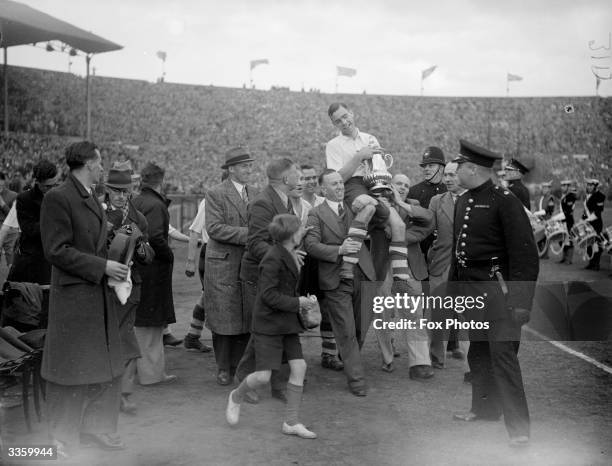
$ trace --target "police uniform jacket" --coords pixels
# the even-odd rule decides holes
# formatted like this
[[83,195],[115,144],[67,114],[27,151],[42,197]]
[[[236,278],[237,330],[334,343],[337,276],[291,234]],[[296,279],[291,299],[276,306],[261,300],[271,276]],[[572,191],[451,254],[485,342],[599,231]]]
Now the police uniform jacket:
[[[539,260],[531,225],[521,202],[507,190],[493,184],[490,179],[481,185],[470,190],[457,199],[454,220],[454,249],[451,262],[450,280],[464,282],[490,282],[478,284],[471,290],[474,294],[489,294],[484,311],[486,320],[497,320],[509,318],[508,307],[531,308],[539,267]],[[495,272],[499,270],[509,290],[505,297],[500,293],[502,286]]]
[[508,182],[508,188],[521,202],[527,210],[531,210],[530,201],[530,197],[529,192],[525,185],[523,184],[521,180],[513,180]]

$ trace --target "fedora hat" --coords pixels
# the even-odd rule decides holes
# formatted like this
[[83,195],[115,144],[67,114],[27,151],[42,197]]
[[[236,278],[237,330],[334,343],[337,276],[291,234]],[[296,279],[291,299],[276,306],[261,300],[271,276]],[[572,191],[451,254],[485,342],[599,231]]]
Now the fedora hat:
[[226,154],[225,163],[221,167],[222,169],[226,169],[231,166],[242,163],[249,162],[253,162],[254,160],[251,156],[247,148],[240,146],[229,150]]
[[132,176],[129,170],[120,170],[112,168],[109,171],[106,183],[104,184],[108,187],[119,189],[130,189],[132,186]]

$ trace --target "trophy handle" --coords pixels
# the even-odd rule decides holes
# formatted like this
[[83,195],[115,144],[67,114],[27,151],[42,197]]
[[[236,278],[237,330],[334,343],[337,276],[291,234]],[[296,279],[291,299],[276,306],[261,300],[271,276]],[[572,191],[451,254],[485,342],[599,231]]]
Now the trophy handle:
[[391,168],[393,164],[394,160],[392,155],[390,154],[384,154],[383,156],[383,160],[384,160],[387,167],[387,169]]

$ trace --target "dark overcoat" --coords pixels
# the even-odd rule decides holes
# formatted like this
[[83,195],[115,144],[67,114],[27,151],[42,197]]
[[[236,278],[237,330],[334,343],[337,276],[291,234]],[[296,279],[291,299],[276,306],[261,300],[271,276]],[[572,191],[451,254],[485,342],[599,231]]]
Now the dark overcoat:
[[46,194],[42,203],[41,216],[41,230],[42,242],[47,259],[52,265],[52,270],[48,327],[43,356],[41,373],[46,380],[63,385],[81,385],[108,382],[122,374],[124,369],[117,317],[114,306],[109,304],[111,298],[105,274],[107,250],[106,246],[107,230],[106,215],[96,197],[91,195],[73,175],[69,175],[64,183]]
[[[247,205],[238,192],[232,181],[229,179],[211,188],[207,193],[205,207],[205,224],[209,239],[206,250],[204,282],[204,306],[206,313],[206,325],[212,332],[223,335],[236,335],[250,332],[251,314],[243,310],[240,277],[241,260],[246,246],[248,230]],[[254,198],[256,194],[255,188],[247,186],[248,197]]]
[[43,285],[51,284],[51,264],[45,259],[42,243],[40,225],[41,207],[44,195],[35,184],[34,187],[18,195],[16,201],[17,217],[21,233],[18,241],[13,263],[8,279],[13,281],[37,283]]
[[[119,329],[124,359],[127,361],[141,356],[139,345],[135,335],[134,328],[136,313],[141,297],[141,288],[142,280],[138,268],[134,265],[131,271],[132,289],[131,293],[127,300],[126,304],[122,305],[114,292],[113,294],[113,303],[116,307],[119,321]],[[147,232],[148,228],[146,219],[142,213],[138,212],[131,202],[129,202],[127,215],[125,219],[120,218],[116,225],[109,221],[109,230],[115,231],[119,228],[124,225],[136,224],[144,236],[142,240],[137,247],[142,250],[142,255],[134,254],[134,262],[145,266],[151,263],[154,258],[154,253],[148,242]]]
[[134,207],[145,216],[148,226],[148,235],[149,243],[155,253],[155,257],[151,264],[147,265],[135,264],[142,280],[140,304],[137,309],[135,325],[143,327],[160,327],[176,322],[173,300],[172,287],[172,275],[174,256],[168,242],[169,220],[168,206],[170,202],[161,194],[149,187],[145,186],[141,189],[141,194],[133,200]]

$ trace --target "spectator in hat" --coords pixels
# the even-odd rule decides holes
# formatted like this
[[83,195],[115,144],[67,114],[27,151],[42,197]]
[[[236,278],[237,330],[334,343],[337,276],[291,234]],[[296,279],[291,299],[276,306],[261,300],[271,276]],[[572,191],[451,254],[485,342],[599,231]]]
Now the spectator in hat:
[[512,158],[506,165],[504,169],[505,175],[505,179],[508,184],[507,189],[517,197],[529,212],[531,209],[530,196],[527,187],[522,183],[522,176],[529,172],[528,168],[515,158]]
[[587,256],[590,257],[589,263],[584,269],[598,271],[600,268],[600,260],[602,253],[602,244],[599,238],[603,228],[602,214],[604,209],[605,195],[598,189],[599,183],[598,179],[586,179],[586,198],[584,202],[584,210],[581,218],[588,221],[598,235],[598,239],[596,243],[587,247]]
[[[435,195],[444,193],[448,190],[443,182],[444,167],[446,163],[443,151],[439,147],[431,146],[424,151],[420,165],[424,176],[424,180],[411,187],[408,193],[408,198],[417,200],[422,208],[428,208],[431,198]],[[426,255],[435,238],[433,233],[420,242],[422,252]]]
[[133,205],[145,216],[148,226],[148,240],[155,254],[154,260],[148,265],[135,264],[142,279],[141,292],[141,299],[136,312],[135,331],[142,357],[137,360],[137,371],[140,384],[145,385],[175,382],[176,375],[168,375],[165,370],[164,343],[163,329],[168,325],[176,322],[174,307],[172,285],[172,275],[174,256],[168,243],[169,221],[168,206],[170,202],[162,193],[162,189],[165,172],[158,164],[149,162],[142,170],[142,186],[141,193],[133,199]]
[[[132,185],[130,171],[126,169],[121,170],[112,168],[109,172],[105,185],[106,193],[105,206],[108,222],[108,231],[109,247],[117,232],[125,231],[128,226],[134,235],[134,225],[144,235],[138,242],[134,251],[133,260],[142,265],[150,264],[153,260],[154,252],[147,240],[148,225],[145,216],[135,208],[131,200],[131,191]],[[116,307],[119,321],[119,329],[125,364],[125,370],[121,382],[121,397],[120,410],[128,414],[135,414],[136,406],[129,398],[133,392],[137,370],[136,360],[141,356],[139,347],[134,330],[136,311],[140,301],[142,280],[139,271],[136,267],[132,267],[130,278],[131,278],[132,287],[126,302],[122,304],[117,295],[113,293],[113,302]]]
[[217,383],[224,386],[232,383],[236,369],[248,342],[251,324],[250,314],[243,306],[240,277],[241,262],[247,242],[248,228],[247,205],[257,194],[257,190],[250,183],[254,160],[246,147],[235,147],[226,153],[225,162],[221,168],[228,171],[229,175],[228,179],[208,190],[205,200],[205,223],[209,238],[206,250],[204,278],[204,307],[206,315],[206,325],[212,332],[213,347],[217,366]]
[[[577,198],[574,187],[574,181],[567,179],[562,181],[561,182],[561,187],[562,195],[560,203],[562,212],[563,212],[568,234],[574,226],[574,216],[573,212]],[[573,255],[573,246],[572,237],[568,235],[568,240],[563,246],[563,257],[560,262],[568,265],[572,265]]]

